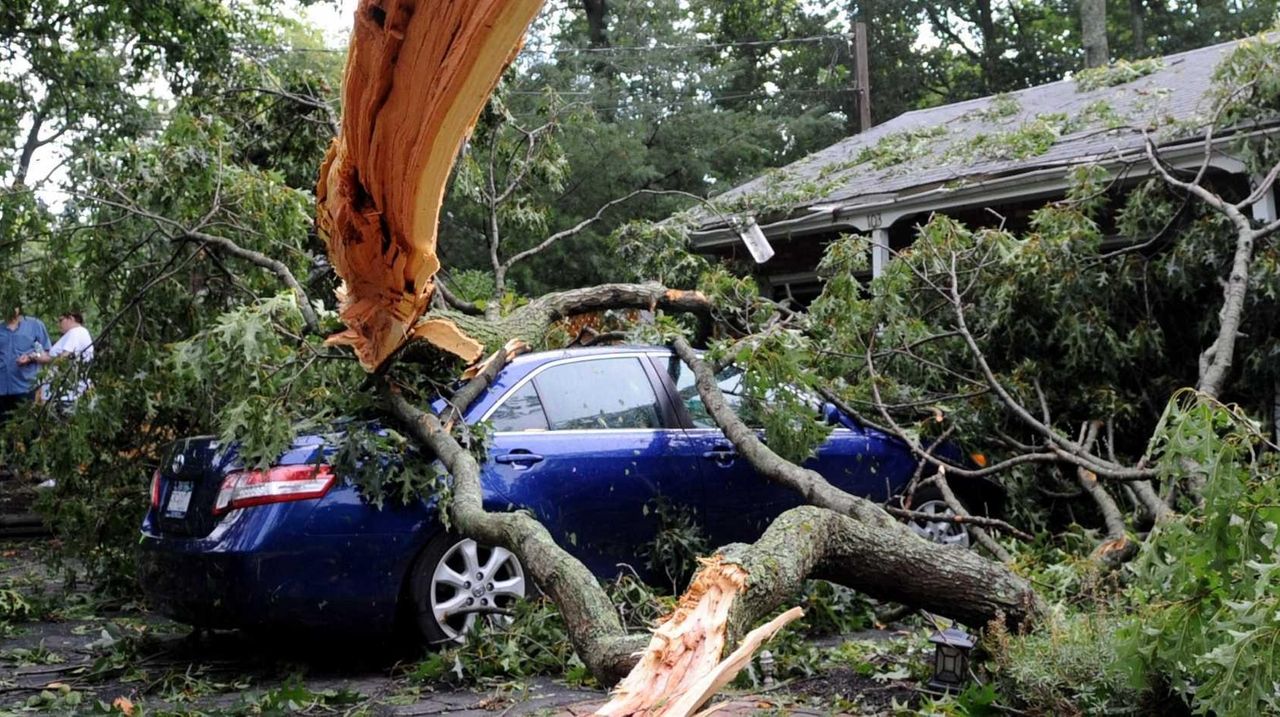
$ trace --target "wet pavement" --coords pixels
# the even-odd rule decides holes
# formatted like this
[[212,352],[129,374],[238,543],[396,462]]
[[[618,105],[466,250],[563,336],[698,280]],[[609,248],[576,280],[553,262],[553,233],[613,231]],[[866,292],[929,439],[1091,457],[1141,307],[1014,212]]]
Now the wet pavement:
[[[38,552],[48,541],[0,542],[0,619],[0,657],[0,714],[78,714],[116,704],[116,713],[201,715],[304,714],[425,716],[589,715],[607,699],[604,692],[543,677],[488,681],[463,689],[413,676],[422,651],[380,643],[227,632],[198,633],[128,603],[100,604],[84,593],[67,592],[42,566]],[[856,705],[859,714],[876,714],[913,694],[906,683],[882,683],[835,671],[794,682],[762,695],[723,694],[715,706],[719,715],[778,714],[805,715],[839,714]],[[12,605],[14,595],[25,596],[26,607]]]

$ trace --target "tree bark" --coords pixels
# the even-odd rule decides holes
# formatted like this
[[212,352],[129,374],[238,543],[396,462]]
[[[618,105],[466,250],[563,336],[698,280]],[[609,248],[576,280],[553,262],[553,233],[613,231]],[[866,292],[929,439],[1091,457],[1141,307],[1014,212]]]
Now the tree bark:
[[[715,672],[721,648],[742,639],[749,628],[795,595],[808,578],[821,578],[849,586],[875,598],[901,602],[978,626],[1004,615],[1025,618],[1038,602],[1023,582],[1002,567],[967,551],[944,548],[920,539],[908,531],[896,535],[876,525],[822,508],[804,505],[781,514],[754,545],[728,545],[698,573],[676,612],[659,626],[635,669],[617,688],[613,700],[597,713],[601,715],[688,715],[710,696],[699,689],[702,676]],[[941,552],[955,558],[938,561]]]
[[587,22],[589,43],[592,48],[604,48],[610,45],[607,30],[608,0],[583,0],[583,6]]
[[1107,37],[1106,14],[1106,0],[1080,0],[1080,11],[1082,30],[1082,39],[1086,57],[1085,64],[1088,68],[1101,67],[1109,64],[1109,50]]
[[[341,131],[322,163],[317,189],[317,229],[325,239],[335,271],[343,280],[339,309],[348,329],[330,341],[351,346],[366,369],[373,370],[402,345],[409,331],[428,308],[439,263],[436,251],[439,213],[456,154],[542,4],[542,0],[397,0],[361,0],[357,8],[345,73]],[[441,338],[441,347],[474,361],[476,348],[439,323],[421,339]]]
[[1136,58],[1145,57],[1147,53],[1146,49],[1145,28],[1145,7],[1144,0],[1129,0],[1133,52]]
[[427,314],[422,321],[447,320],[481,343],[487,351],[495,350],[514,338],[533,346],[542,346],[550,329],[560,320],[575,315],[611,309],[664,310],[670,312],[688,312],[703,315],[710,313],[711,305],[701,292],[671,289],[656,283],[637,284],[609,284],[548,294],[533,300],[505,316],[492,319],[486,316],[477,316],[450,309],[437,309]]
[[[1130,559],[1137,552],[1137,545],[1129,539],[1123,515],[1112,496],[1099,481],[1097,475],[1082,467],[1076,467],[1077,481],[1083,491],[1093,499],[1103,518],[1106,531],[1105,539],[1093,551],[1092,556],[1094,560],[1111,566],[1116,566]],[[1091,450],[1097,441],[1102,422],[1092,421],[1083,428],[1080,440],[1087,449]]]
[[[679,338],[672,344],[677,354],[693,370],[704,405],[742,457],[748,460],[760,475],[800,493],[809,504],[855,522],[858,527],[827,524],[850,545],[857,543],[859,552],[838,554],[845,558],[826,561],[822,572],[847,586],[874,596],[903,602],[978,626],[1002,616],[1014,625],[1033,619],[1044,608],[1029,583],[1003,566],[969,551],[954,550],[925,541],[874,503],[836,489],[819,474],[789,462],[776,454],[728,407],[710,369],[684,340]],[[949,589],[938,590],[938,575],[945,575]]]
[[[634,653],[644,644],[643,637],[628,635],[611,601],[592,573],[580,562],[558,546],[546,528],[527,512],[491,513],[484,510],[479,463],[446,429],[437,416],[419,409],[407,400],[393,386],[384,386],[384,396],[391,412],[420,444],[432,451],[441,461],[453,479],[452,496],[445,508],[452,525],[463,535],[487,544],[505,547],[515,554],[536,585],[554,601],[569,627],[569,635],[578,656],[601,684],[611,685],[635,663]],[[512,351],[503,349],[493,360],[492,369],[477,379],[485,381],[492,377],[511,356]]]

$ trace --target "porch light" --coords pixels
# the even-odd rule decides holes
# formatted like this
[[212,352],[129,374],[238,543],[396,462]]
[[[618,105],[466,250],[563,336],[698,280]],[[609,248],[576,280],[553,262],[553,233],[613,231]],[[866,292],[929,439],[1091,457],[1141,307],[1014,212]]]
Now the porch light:
[[939,692],[954,693],[961,691],[969,673],[969,655],[975,644],[971,636],[959,629],[953,627],[933,633],[929,641],[935,644],[934,673],[928,684],[929,688]]
[[752,257],[757,264],[762,264],[770,260],[774,256],[775,251],[755,219],[749,217],[745,222],[738,224],[735,228],[739,237],[743,241]]

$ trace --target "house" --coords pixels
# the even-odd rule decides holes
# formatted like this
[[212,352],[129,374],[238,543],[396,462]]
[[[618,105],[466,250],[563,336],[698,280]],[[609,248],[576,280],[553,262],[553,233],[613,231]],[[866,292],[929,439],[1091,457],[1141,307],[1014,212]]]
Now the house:
[[[1147,131],[1157,141],[1161,158],[1176,168],[1198,168],[1205,159],[1205,143],[1200,131],[1212,109],[1211,86],[1216,66],[1240,43],[1230,42],[1183,53],[1084,71],[1068,79],[1015,92],[907,113],[717,196],[714,203],[720,212],[697,215],[691,241],[698,252],[751,263],[739,229],[744,219],[757,221],[777,255],[752,269],[769,295],[805,302],[821,292],[820,280],[815,270],[828,242],[843,234],[858,233],[871,236],[871,274],[878,275],[894,251],[910,245],[918,226],[938,211],[978,226],[1002,225],[1014,230],[1024,227],[1031,212],[1064,194],[1074,168],[1094,163],[1107,169],[1120,191],[1145,179],[1152,171],[1144,150]],[[1217,183],[1236,183],[1243,189],[1262,178],[1249,176],[1244,162],[1230,154],[1231,132],[1214,138],[1209,156],[1209,176]],[[1268,222],[1277,216],[1274,190],[1253,208],[1257,219]],[[1279,121],[1238,131],[1275,132]]]

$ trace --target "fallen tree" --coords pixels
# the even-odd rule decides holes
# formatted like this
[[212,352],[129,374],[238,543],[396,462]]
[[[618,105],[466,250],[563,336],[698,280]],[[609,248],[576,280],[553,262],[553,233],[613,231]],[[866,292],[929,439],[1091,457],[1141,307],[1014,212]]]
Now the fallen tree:
[[[493,513],[483,510],[479,463],[446,426],[452,419],[420,410],[390,382],[383,389],[391,411],[417,440],[441,459],[453,479],[452,497],[445,509],[456,531],[483,543],[503,546],[517,555],[533,580],[558,605],[580,658],[603,684],[611,684],[630,670],[605,714],[633,714],[667,703],[696,707],[709,696],[708,686],[727,673],[720,660],[723,647],[743,641],[750,627],[778,609],[811,577],[832,580],[879,598],[904,602],[978,627],[998,618],[1016,626],[1035,618],[1041,605],[1030,585],[1003,566],[970,552],[950,549],[921,539],[875,504],[837,490],[817,474],[784,460],[768,449],[727,406],[707,367],[681,338],[676,349],[698,374],[700,395],[740,452],[767,478],[798,491],[815,505],[793,509],[781,515],[755,544],[725,546],[699,571],[676,613],[659,626],[637,664],[636,651],[644,638],[626,634],[610,601],[589,570],[553,541],[545,527],[527,513]],[[454,411],[479,395],[520,346],[513,342],[490,358],[470,383],[453,397]]]
[[[343,128],[322,168],[318,187],[319,229],[328,244],[333,265],[342,278],[341,315],[349,329],[330,342],[351,345],[367,369],[375,369],[415,339],[474,362],[485,348],[505,344],[452,399],[460,407],[482,390],[524,339],[540,345],[553,322],[578,312],[623,308],[708,311],[706,298],[695,292],[677,292],[655,285],[611,285],[547,295],[503,317],[492,305],[483,313],[445,294],[444,306],[428,313],[438,264],[434,242],[439,203],[457,149],[539,3],[443,3],[428,12],[410,2],[387,8],[366,0],[358,8],[346,76]],[[726,547],[703,567],[677,613],[660,626],[606,714],[632,714],[664,705],[671,714],[689,714],[737,671],[758,639],[746,641],[746,650],[721,666],[721,652],[794,593],[810,575],[824,574],[872,595],[901,600],[978,625],[1002,617],[1018,624],[1034,615],[1037,601],[1028,585],[1001,565],[925,542],[869,502],[847,495],[768,450],[728,410],[687,344],[680,344],[682,355],[699,373],[699,388],[725,432],[761,472],[820,506],[796,509],[780,517],[757,544]],[[626,634],[611,603],[588,570],[559,546],[541,524],[525,513],[490,513],[483,510],[479,465],[450,429],[464,430],[453,419],[418,410],[390,380],[384,380],[383,393],[393,414],[444,464],[453,478],[453,493],[445,509],[460,534],[511,550],[564,615],[578,655],[603,684],[611,684],[634,665],[638,638]],[[495,296],[501,296],[506,270],[529,251],[498,263],[498,231],[490,233],[490,250],[495,262]],[[771,635],[786,619],[766,628]]]
[[[724,402],[711,370],[682,338],[673,343],[682,360],[693,368],[703,403],[741,455],[763,476],[802,495],[810,505],[786,512],[752,545],[725,546],[703,565],[675,613],[660,624],[637,659],[638,636],[627,635],[607,597],[586,568],[555,542],[545,528],[529,515],[484,511],[479,464],[456,417],[425,413],[404,395],[392,357],[418,341],[473,362],[502,345],[453,400],[455,411],[481,392],[523,341],[541,346],[555,322],[578,313],[621,308],[709,313],[715,298],[651,284],[610,285],[549,294],[505,314],[497,307],[511,264],[537,252],[538,247],[499,260],[500,231],[487,234],[495,273],[494,298],[483,308],[445,292],[431,310],[436,269],[435,222],[452,157],[503,65],[492,58],[508,57],[538,3],[442,4],[437,23],[422,23],[415,3],[398,4],[390,13],[368,0],[360,6],[347,74],[347,111],[351,114],[321,173],[319,226],[343,281],[342,316],[349,329],[331,340],[352,346],[367,369],[380,371],[386,404],[419,443],[441,459],[453,478],[453,496],[443,508],[463,536],[510,549],[561,610],[579,656],[601,683],[610,684],[629,670],[604,714],[691,713],[749,657],[751,649],[796,615],[790,611],[752,635],[746,630],[778,609],[810,577],[825,577],[876,597],[916,606],[978,626],[997,619],[1015,626],[1034,622],[1044,608],[1029,584],[1000,562],[926,543],[879,506],[845,493],[766,446]],[[899,414],[928,406],[927,399],[894,404],[882,395],[881,342],[883,315],[851,333],[858,343],[846,355],[857,357],[883,429],[911,446],[920,460],[916,484],[933,483],[954,510],[954,522],[974,521],[949,486],[947,476],[982,477],[1035,462],[1075,469],[1080,493],[1091,498],[1106,519],[1107,539],[1098,554],[1122,559],[1133,552],[1114,498],[1097,480],[1134,484],[1132,493],[1154,520],[1168,513],[1149,481],[1158,475],[1140,459],[1133,466],[1116,459],[1115,440],[1108,435],[1106,456],[1098,449],[1100,428],[1110,423],[1090,416],[1076,439],[1059,429],[1035,380],[1039,411],[1030,409],[989,358],[982,331],[972,328],[968,302],[981,273],[996,260],[966,230],[942,220],[927,230],[919,256],[940,260],[926,266],[902,262],[927,304],[918,315],[944,317],[935,335],[906,335],[887,355],[919,360],[914,351],[933,342],[958,349],[965,358],[960,371],[943,362],[922,363],[970,388],[941,398],[982,399],[1012,417],[1018,435],[996,434],[1018,455],[991,466],[973,466],[934,455],[933,446],[900,424]],[[1230,206],[1194,182],[1178,180],[1152,154],[1151,162],[1169,185],[1195,195],[1236,222],[1239,236],[1231,278],[1226,284],[1219,337],[1204,355],[1201,383],[1211,395],[1219,390],[1232,363],[1254,242],[1276,230],[1274,225],[1254,229],[1241,212],[1259,193]],[[407,159],[387,154],[387,136],[409,136]],[[979,529],[976,534],[990,552],[1007,561],[1006,549]],[[500,193],[490,181],[490,211],[496,222]],[[1057,218],[1074,221],[1085,215],[1065,206]],[[741,642],[744,649],[721,661],[725,648]],[[420,92],[417,82],[436,79],[430,91]],[[832,375],[829,390],[845,377]],[[820,342],[821,330],[805,339]]]

